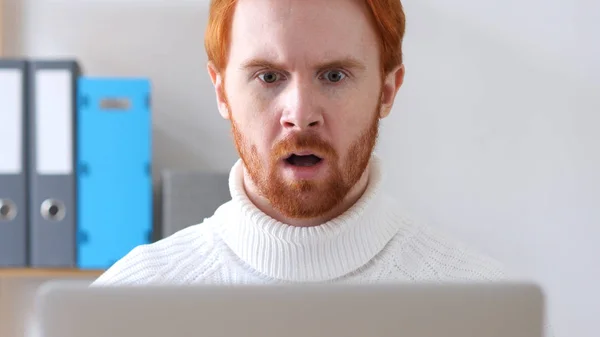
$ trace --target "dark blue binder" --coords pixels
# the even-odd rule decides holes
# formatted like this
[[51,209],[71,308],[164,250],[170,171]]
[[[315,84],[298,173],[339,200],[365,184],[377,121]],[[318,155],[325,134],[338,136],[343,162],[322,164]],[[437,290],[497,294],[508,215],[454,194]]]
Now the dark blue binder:
[[27,266],[28,262],[27,230],[28,222],[28,181],[27,139],[29,135],[27,124],[28,112],[28,93],[27,89],[28,77],[28,62],[23,59],[10,59],[0,58],[0,268],[21,268]]
[[28,189],[29,210],[28,223],[28,234],[29,266],[35,268],[74,268],[76,263],[76,244],[75,240],[76,226],[76,160],[75,156],[76,138],[75,132],[77,79],[83,73],[83,69],[77,59],[33,59],[29,61],[28,92]]
[[152,194],[151,157],[152,150],[151,133],[151,84],[147,78],[106,78],[81,76],[78,85],[78,107],[77,130],[78,152],[77,183],[78,228],[77,249],[77,266],[82,269],[106,269],[137,246],[151,242],[152,226]]

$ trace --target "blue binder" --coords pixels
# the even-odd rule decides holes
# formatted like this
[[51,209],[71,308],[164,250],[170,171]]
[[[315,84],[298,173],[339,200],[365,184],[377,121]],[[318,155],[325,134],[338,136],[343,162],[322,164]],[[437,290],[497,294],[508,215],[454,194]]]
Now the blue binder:
[[77,178],[78,233],[77,238],[77,266],[82,269],[107,269],[137,246],[151,242],[152,238],[152,214],[151,139],[151,85],[148,79],[140,78],[104,78],[83,76],[78,79],[77,150],[78,157]]

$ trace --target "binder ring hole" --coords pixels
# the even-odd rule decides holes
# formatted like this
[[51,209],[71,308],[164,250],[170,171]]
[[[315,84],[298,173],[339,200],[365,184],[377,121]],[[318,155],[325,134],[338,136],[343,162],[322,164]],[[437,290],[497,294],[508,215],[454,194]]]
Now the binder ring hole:
[[10,221],[14,219],[16,217],[17,213],[17,208],[15,203],[8,199],[0,199],[0,221]]
[[41,213],[42,217],[46,220],[53,221],[60,221],[64,219],[66,213],[66,209],[64,203],[54,199],[47,199],[42,203],[41,208]]

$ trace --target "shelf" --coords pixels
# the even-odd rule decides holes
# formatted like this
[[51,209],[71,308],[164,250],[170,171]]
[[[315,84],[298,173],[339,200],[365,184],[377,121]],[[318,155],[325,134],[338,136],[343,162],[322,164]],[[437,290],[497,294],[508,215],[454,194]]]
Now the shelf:
[[33,268],[0,268],[0,279],[5,278],[46,278],[69,277],[67,278],[76,277],[98,277],[105,271],[101,270],[87,270],[71,269]]

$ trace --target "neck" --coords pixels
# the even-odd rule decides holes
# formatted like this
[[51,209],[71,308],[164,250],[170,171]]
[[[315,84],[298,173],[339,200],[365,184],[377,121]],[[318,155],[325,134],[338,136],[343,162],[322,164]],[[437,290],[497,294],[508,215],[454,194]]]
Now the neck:
[[369,165],[359,180],[350,190],[341,202],[331,210],[320,216],[312,218],[302,219],[292,218],[285,216],[274,208],[266,198],[260,195],[254,183],[245,169],[243,183],[244,188],[248,197],[255,206],[267,215],[276,220],[294,227],[313,227],[318,226],[339,216],[345,212],[357,202],[366,190],[368,183],[370,165]]
[[[368,167],[368,179],[364,177],[343,203],[347,205],[360,194],[358,200],[339,216],[328,221],[317,220],[297,222],[277,220],[257,207],[257,202],[252,202],[245,187],[243,164],[241,160],[237,161],[230,172],[229,185],[232,200],[214,213],[223,220],[217,228],[220,236],[235,255],[260,275],[285,281],[308,282],[316,282],[335,279],[356,271],[374,258],[402,228],[403,223],[396,212],[397,205],[393,203],[382,193],[383,175],[380,161],[374,155]],[[267,204],[262,204],[263,209],[271,210],[270,214],[277,214]],[[288,222],[304,225],[304,227],[290,225]],[[311,222],[321,225],[309,227]],[[339,213],[344,207],[340,206],[338,211],[332,213]],[[255,199],[260,199],[254,194]]]

